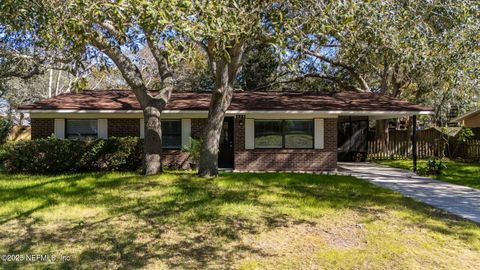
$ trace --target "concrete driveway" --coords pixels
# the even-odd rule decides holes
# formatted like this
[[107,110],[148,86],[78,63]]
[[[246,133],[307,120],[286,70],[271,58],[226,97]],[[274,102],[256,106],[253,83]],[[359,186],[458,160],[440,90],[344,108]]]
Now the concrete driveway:
[[458,216],[480,223],[480,190],[458,185],[448,183],[441,181],[415,175],[409,171],[390,167],[373,163],[348,163],[338,162],[339,171],[345,172],[358,178],[366,180],[376,185],[388,188],[433,206],[447,211]]

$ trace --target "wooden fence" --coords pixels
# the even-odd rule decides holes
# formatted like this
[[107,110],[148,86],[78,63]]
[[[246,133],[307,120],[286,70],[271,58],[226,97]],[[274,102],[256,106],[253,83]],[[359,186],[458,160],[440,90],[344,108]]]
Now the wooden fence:
[[[455,137],[448,138],[439,131],[432,129],[417,132],[417,155],[419,159],[425,158],[438,157],[461,158],[471,160],[480,160],[480,139],[470,139],[460,143]],[[412,144],[411,135],[406,131],[400,131],[394,130],[389,133],[389,141],[375,139],[375,132],[369,132],[368,139],[368,159],[372,160],[377,159],[406,159],[412,157]]]
[[454,140],[450,140],[449,144],[447,147],[445,155],[452,158],[459,158],[476,161],[480,160],[480,139],[470,139],[463,142],[459,142]]

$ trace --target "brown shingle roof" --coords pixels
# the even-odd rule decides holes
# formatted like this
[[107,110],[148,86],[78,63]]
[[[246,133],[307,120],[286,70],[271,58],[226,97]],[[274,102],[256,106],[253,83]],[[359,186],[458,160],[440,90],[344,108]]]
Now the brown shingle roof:
[[[350,111],[430,111],[431,108],[413,104],[386,96],[373,93],[342,92],[333,94],[329,93],[316,93],[310,92],[306,93],[290,92],[235,92],[229,110],[287,110]],[[26,110],[31,109],[42,110],[65,109],[94,110],[140,110],[140,105],[131,91],[119,90],[97,91],[85,90],[78,93],[70,93],[64,94],[27,105],[20,106],[20,109]],[[205,92],[174,92],[165,110],[208,110],[211,93]]]

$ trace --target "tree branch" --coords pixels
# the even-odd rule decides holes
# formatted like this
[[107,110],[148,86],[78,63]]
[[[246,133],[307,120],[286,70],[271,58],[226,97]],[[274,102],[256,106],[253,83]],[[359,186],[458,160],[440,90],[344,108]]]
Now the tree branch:
[[348,71],[355,80],[360,84],[361,88],[356,88],[362,90],[362,92],[370,92],[371,90],[364,78],[352,67],[342,63],[329,58],[318,53],[316,53],[306,49],[303,49],[304,53],[306,54],[317,58],[332,65],[340,67]]
[[107,20],[103,21],[105,22],[100,23],[100,24],[104,29],[108,31],[109,35],[110,34],[117,39],[118,42],[120,42],[124,41],[124,38],[121,32],[117,30],[111,21]]
[[142,74],[136,65],[126,56],[122,53],[120,48],[115,46],[111,46],[109,41],[98,31],[96,37],[92,39],[92,44],[108,56],[116,65],[122,74],[127,83],[130,87],[136,96],[140,104],[144,107],[151,102],[153,98],[150,94],[143,80]]
[[241,63],[243,56],[243,55],[245,48],[245,42],[241,41],[234,45],[232,49],[228,50],[231,57],[232,56],[230,63],[228,64],[229,74],[228,73],[230,84],[231,82],[232,86],[238,73],[241,68]]
[[23,72],[12,70],[10,70],[4,73],[0,73],[0,78],[4,79],[5,78],[15,77],[23,79],[28,79],[36,75],[44,74],[43,73],[42,69],[41,71],[38,65],[35,65],[27,71]]
[[309,73],[298,77],[283,81],[278,81],[273,84],[273,85],[278,84],[286,84],[291,83],[300,82],[308,78],[316,78],[328,80],[338,84],[339,85],[343,88],[347,90],[359,92],[365,92],[364,90],[355,86],[349,85],[351,84],[346,83],[339,78],[333,76],[317,74],[315,73]]
[[388,89],[388,82],[390,77],[390,68],[385,62],[384,66],[383,73],[382,71],[381,78],[380,90],[382,93],[386,93]]
[[170,98],[174,88],[174,82],[173,73],[170,67],[166,54],[168,53],[160,49],[156,46],[150,32],[146,38],[148,46],[153,56],[157,63],[158,70],[162,83],[162,88],[157,96],[154,97],[157,99],[161,99],[162,107],[166,105]]

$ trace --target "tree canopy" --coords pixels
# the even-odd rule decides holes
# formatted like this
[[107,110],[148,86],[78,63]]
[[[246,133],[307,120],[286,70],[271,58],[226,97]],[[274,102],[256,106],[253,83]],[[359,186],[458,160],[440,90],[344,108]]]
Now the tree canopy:
[[[302,90],[376,92],[436,106],[436,121],[444,124],[449,108],[467,108],[478,99],[480,30],[480,2],[472,0],[399,1],[395,0],[375,1],[315,1],[311,0],[265,1],[240,0],[206,1],[172,0],[165,1],[135,0],[53,0],[49,1],[4,0],[0,5],[0,86],[3,78],[26,79],[50,70],[64,71],[75,76],[74,84],[81,86],[94,81],[93,88],[105,85],[116,85],[131,89],[135,94],[144,111],[146,122],[146,141],[155,142],[147,148],[156,149],[161,144],[160,115],[172,92],[185,89],[211,90],[212,95],[200,163],[200,173],[206,176],[215,175],[219,138],[225,112],[230,103],[234,90],[278,90],[284,88]],[[158,162],[161,151],[150,156]],[[152,172],[162,169],[156,166]]]
[[347,89],[363,92],[368,91],[383,93],[395,96],[401,96],[415,102],[424,102],[435,106],[439,118],[445,117],[445,109],[461,100],[468,107],[467,97],[477,96],[480,71],[478,65],[480,58],[480,38],[478,29],[480,28],[480,5],[478,1],[388,1],[350,1],[345,5],[337,5],[326,11],[322,16],[311,14],[302,38],[291,46],[295,50],[304,52],[304,57],[310,61],[302,76],[319,78],[331,82],[332,87]]

